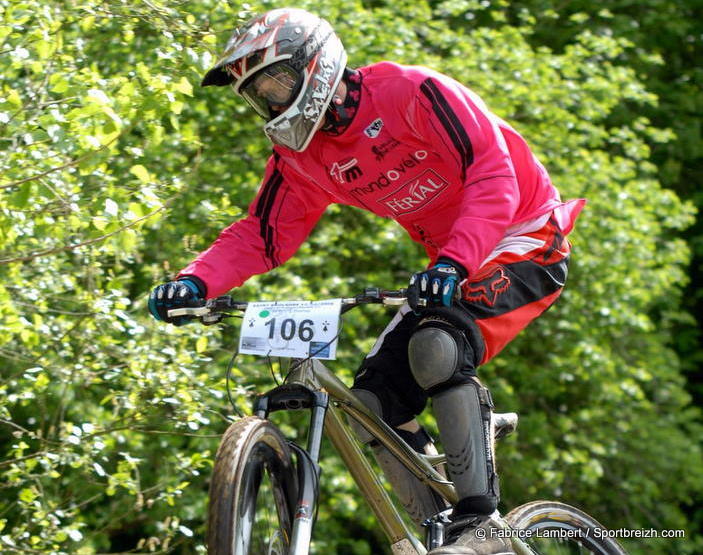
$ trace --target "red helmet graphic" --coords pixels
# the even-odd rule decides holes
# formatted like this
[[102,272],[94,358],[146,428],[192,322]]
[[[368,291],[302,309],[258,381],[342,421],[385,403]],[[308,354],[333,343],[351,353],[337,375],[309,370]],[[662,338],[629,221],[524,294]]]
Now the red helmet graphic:
[[305,150],[322,119],[342,76],[346,63],[346,52],[328,22],[304,10],[285,8],[270,11],[251,20],[235,32],[228,42],[225,53],[203,79],[202,86],[231,84],[236,92],[245,98],[258,114],[268,121],[263,129],[273,143],[298,151]]

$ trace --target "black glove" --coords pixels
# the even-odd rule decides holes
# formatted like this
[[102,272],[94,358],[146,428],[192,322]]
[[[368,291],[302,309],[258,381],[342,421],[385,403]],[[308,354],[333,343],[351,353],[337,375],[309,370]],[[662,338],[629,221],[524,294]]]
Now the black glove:
[[425,307],[449,306],[462,295],[459,285],[462,280],[466,278],[467,272],[461,265],[448,258],[440,258],[435,266],[412,275],[407,292],[408,303],[413,310],[418,310],[418,301],[423,298],[426,302]]
[[194,320],[194,316],[179,316],[174,318],[168,317],[168,311],[177,308],[200,306],[206,295],[206,286],[200,279],[194,276],[190,276],[162,284],[154,288],[149,298],[148,305],[149,310],[155,319],[179,326]]

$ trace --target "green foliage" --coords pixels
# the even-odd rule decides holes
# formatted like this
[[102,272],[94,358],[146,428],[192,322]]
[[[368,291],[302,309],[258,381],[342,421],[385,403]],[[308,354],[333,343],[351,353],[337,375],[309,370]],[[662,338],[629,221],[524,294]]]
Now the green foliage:
[[[145,297],[155,283],[172,276],[244,210],[255,192],[269,149],[255,117],[228,91],[199,89],[196,85],[233,28],[248,13],[283,5],[279,2],[81,2],[0,0],[0,263],[0,485],[0,544],[3,552],[100,553],[125,551],[203,553],[207,481],[218,439],[230,419],[223,378],[238,329],[160,326],[146,314]],[[673,134],[656,116],[658,89],[643,85],[640,61],[661,53],[641,36],[604,32],[605,11],[595,22],[574,13],[560,42],[547,45],[542,35],[564,27],[552,4],[535,2],[522,11],[504,2],[300,2],[330,19],[346,42],[353,66],[388,59],[431,66],[464,81],[528,138],[566,198],[585,196],[590,202],[578,222],[569,284],[559,304],[513,343],[483,374],[502,409],[521,412],[520,431],[499,448],[505,508],[536,497],[557,497],[580,506],[614,528],[687,528],[687,539],[629,544],[633,553],[696,553],[703,549],[698,530],[687,522],[686,509],[703,495],[700,413],[690,405],[678,357],[671,349],[673,325],[689,318],[680,308],[689,252],[680,234],[693,220],[693,208],[661,185],[662,151],[673,148]],[[395,224],[346,207],[332,207],[295,258],[281,268],[253,279],[236,294],[243,298],[311,298],[352,294],[367,285],[400,286],[425,259]],[[385,544],[352,484],[327,446],[316,553],[379,553]],[[346,381],[390,315],[376,307],[348,317],[337,367]],[[233,369],[236,402],[244,412],[253,393],[271,385],[268,367],[242,356]],[[300,431],[305,423],[294,417],[282,422],[287,431]]]

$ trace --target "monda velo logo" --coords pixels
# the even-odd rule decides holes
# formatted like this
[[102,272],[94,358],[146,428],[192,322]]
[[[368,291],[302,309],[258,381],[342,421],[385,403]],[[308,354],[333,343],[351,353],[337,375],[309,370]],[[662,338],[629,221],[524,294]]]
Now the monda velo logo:
[[376,138],[380,133],[382,129],[383,125],[383,121],[379,118],[375,119],[364,131],[365,135],[370,138]]
[[350,191],[354,196],[363,196],[386,188],[394,184],[394,182],[413,173],[408,171],[422,164],[424,160],[428,157],[428,152],[423,150],[419,150],[403,158],[391,168],[381,172],[375,180],[365,185],[358,186]]
[[357,158],[349,158],[339,162],[335,162],[331,169],[330,174],[338,183],[342,184],[352,182],[364,174],[358,164]]

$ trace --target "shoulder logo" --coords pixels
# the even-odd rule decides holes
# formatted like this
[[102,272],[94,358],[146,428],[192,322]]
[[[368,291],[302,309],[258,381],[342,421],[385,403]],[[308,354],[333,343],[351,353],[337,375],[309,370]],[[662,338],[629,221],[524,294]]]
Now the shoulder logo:
[[330,174],[337,182],[341,184],[353,181],[360,177],[363,173],[361,169],[358,165],[357,159],[353,158],[349,158],[339,162],[335,162],[331,169]]
[[370,138],[376,138],[380,133],[383,127],[383,122],[381,118],[378,118],[372,122],[364,131],[365,135]]

